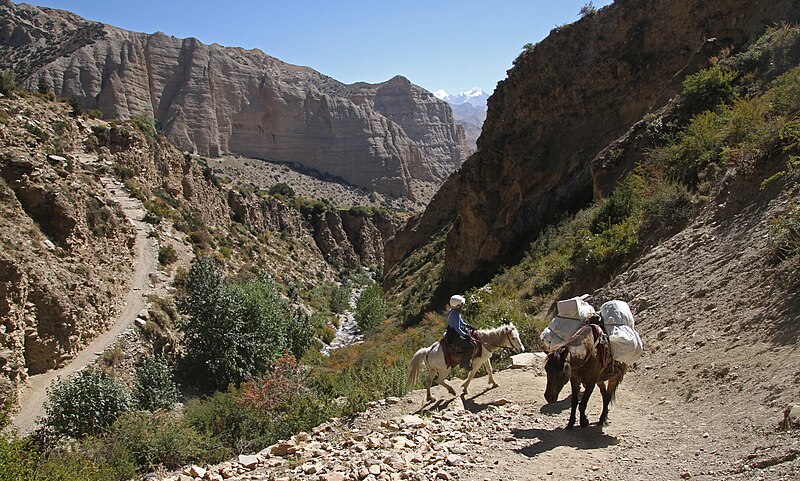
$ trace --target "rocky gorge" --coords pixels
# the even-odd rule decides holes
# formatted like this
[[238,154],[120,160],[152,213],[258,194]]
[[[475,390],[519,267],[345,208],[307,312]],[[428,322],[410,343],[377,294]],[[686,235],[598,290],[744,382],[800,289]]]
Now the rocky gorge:
[[[300,201],[222,184],[201,157],[182,152],[165,140],[152,138],[131,124],[117,124],[73,115],[70,105],[22,92],[0,98],[2,125],[0,132],[0,194],[2,198],[0,272],[0,314],[3,320],[0,336],[0,400],[11,403],[28,376],[60,367],[91,341],[106,330],[122,307],[135,265],[135,231],[114,198],[114,188],[126,189],[143,202],[160,244],[191,256],[193,251],[226,259],[230,271],[248,270],[267,273],[283,285],[297,285],[310,290],[335,282],[343,271],[378,270],[382,264],[384,240],[392,236],[401,221],[388,211],[371,208],[341,208],[321,202],[304,205]],[[105,188],[102,180],[115,172],[125,180],[125,187]],[[160,266],[174,273],[176,268]]]
[[736,52],[763,32],[767,25],[800,19],[800,4],[795,1],[758,2],[749,0],[712,2],[687,0],[674,2],[621,0],[572,24],[554,29],[548,37],[523,52],[489,99],[487,116],[476,152],[440,189],[422,216],[413,220],[387,245],[386,286],[395,285],[394,267],[437,236],[446,235],[444,279],[448,285],[442,292],[485,282],[503,265],[513,264],[541,230],[563,212],[574,212],[600,199],[642,157],[631,154],[615,165],[592,160],[607,146],[623,135],[647,113],[657,110],[679,91],[682,79],[706,65],[710,58],[722,49]]

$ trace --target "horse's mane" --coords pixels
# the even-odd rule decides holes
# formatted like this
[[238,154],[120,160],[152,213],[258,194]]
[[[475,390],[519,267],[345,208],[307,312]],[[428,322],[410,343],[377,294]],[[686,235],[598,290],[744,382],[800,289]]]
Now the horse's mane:
[[480,330],[481,339],[485,339],[486,342],[490,344],[498,344],[498,339],[504,339],[506,335],[516,328],[511,324],[506,324],[499,327],[491,329],[485,329]]

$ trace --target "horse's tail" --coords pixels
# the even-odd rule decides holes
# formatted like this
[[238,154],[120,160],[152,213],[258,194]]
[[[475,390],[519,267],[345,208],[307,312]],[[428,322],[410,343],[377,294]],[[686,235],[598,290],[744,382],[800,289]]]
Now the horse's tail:
[[628,367],[626,363],[619,362],[617,366],[615,366],[616,371],[615,378],[617,374],[619,376],[614,385],[614,388],[609,390],[610,395],[609,404],[613,403],[616,397],[617,388],[622,381],[627,371]]
[[411,360],[408,376],[407,385],[410,392],[413,388],[416,383],[421,366],[425,363],[425,359],[431,348],[420,348],[413,356]]

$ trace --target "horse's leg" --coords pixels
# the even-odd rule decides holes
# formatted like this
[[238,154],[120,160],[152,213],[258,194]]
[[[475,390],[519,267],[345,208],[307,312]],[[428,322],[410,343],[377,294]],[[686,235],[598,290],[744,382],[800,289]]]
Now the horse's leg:
[[485,361],[486,369],[488,374],[488,378],[489,384],[494,388],[498,387],[498,383],[494,380],[493,374],[493,370],[491,364],[491,356]]
[[576,417],[576,409],[578,405],[579,399],[580,386],[580,382],[576,380],[570,380],[572,392],[571,397],[571,409],[567,429],[572,429],[575,423]]
[[469,385],[482,364],[485,362],[481,356],[480,358],[476,358],[472,364],[472,367],[468,376],[464,383],[462,385],[462,390],[463,394],[466,394]]
[[[608,407],[615,396],[616,390],[622,378],[621,374],[616,374],[607,380],[608,386],[606,390],[601,387],[601,393],[603,393],[603,410],[598,424],[603,425],[607,425]],[[602,384],[598,384],[598,386],[602,386]]]
[[[605,426],[608,413],[608,408],[610,401],[611,396],[606,388],[605,382],[598,382],[597,385],[600,391],[602,397],[603,403],[603,408],[597,425]],[[611,385],[611,381],[609,379],[609,386]]]
[[435,372],[429,369],[428,370],[428,377],[426,386],[427,390],[426,389],[427,396],[426,398],[428,402],[433,400],[433,398],[431,394],[431,388],[435,374]]
[[445,380],[451,369],[447,369],[444,371],[438,371],[438,384],[444,387],[454,396],[458,395],[457,394],[453,387],[446,383]]
[[588,419],[585,413],[588,402],[591,394],[594,389],[596,382],[592,382],[584,384],[585,391],[581,399],[579,407],[580,415],[580,427],[587,427],[589,423]]

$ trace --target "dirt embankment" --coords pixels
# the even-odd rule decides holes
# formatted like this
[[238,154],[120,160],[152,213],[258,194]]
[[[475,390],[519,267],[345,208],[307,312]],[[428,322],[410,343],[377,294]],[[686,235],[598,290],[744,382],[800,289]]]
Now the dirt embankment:
[[[97,356],[117,341],[121,333],[131,327],[138,314],[147,306],[146,297],[155,287],[150,278],[157,278],[158,260],[158,241],[149,237],[153,225],[144,222],[145,210],[141,202],[133,197],[119,182],[109,176],[101,179],[106,189],[106,194],[118,204],[136,230],[135,253],[131,287],[125,298],[124,307],[106,332],[96,338],[63,367],[30,377],[26,389],[20,393],[19,410],[14,414],[13,424],[21,434],[28,434],[35,428],[37,419],[44,415],[43,405],[47,396],[47,389],[53,381],[60,377],[66,377],[82,369],[94,361]],[[94,163],[98,160],[91,156],[80,156],[83,162]]]

